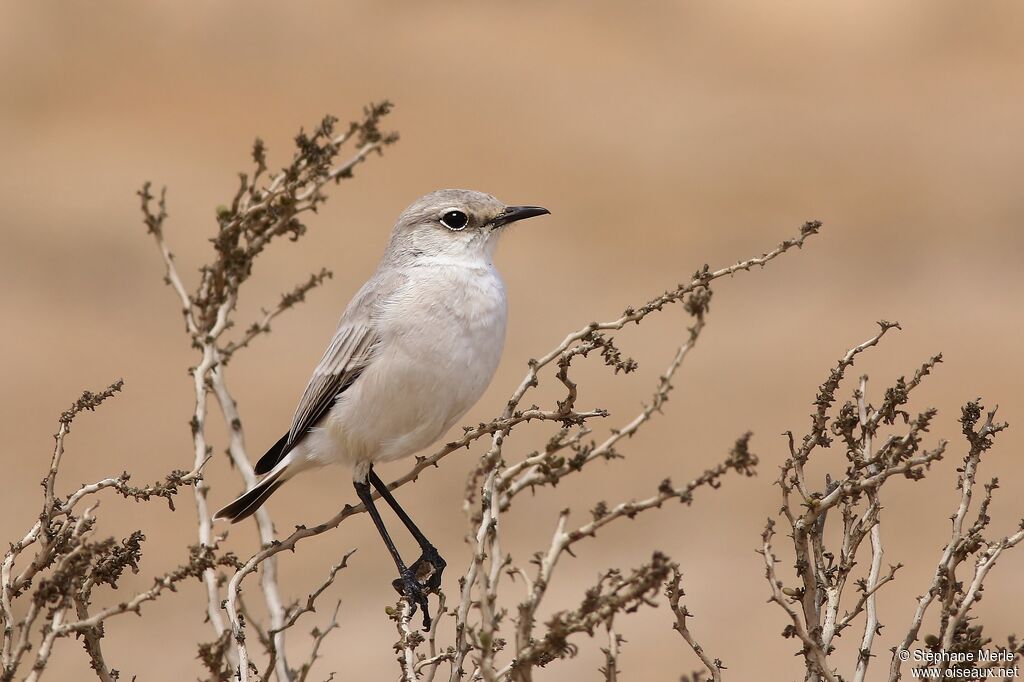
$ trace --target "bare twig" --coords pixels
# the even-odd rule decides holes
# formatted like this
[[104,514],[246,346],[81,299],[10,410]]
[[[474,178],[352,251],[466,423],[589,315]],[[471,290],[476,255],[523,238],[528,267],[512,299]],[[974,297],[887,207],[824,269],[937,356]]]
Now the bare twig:
[[702,646],[696,641],[687,624],[687,618],[692,617],[686,606],[679,601],[684,594],[681,585],[681,574],[677,565],[673,565],[670,579],[666,582],[665,592],[676,621],[673,627],[680,635],[697,656],[709,673],[713,682],[721,682],[722,678],[721,671],[725,669],[722,660],[717,658],[712,659],[706,654]]
[[606,631],[608,642],[608,647],[601,650],[605,657],[604,666],[598,670],[603,674],[605,682],[618,682],[620,672],[618,664],[619,653],[621,645],[625,640],[615,632],[613,618],[606,623]]
[[308,658],[299,669],[298,674],[296,678],[297,682],[306,682],[306,681],[314,663],[320,657],[319,652],[322,645],[328,635],[335,629],[339,627],[337,618],[341,605],[340,599],[335,605],[330,618],[326,626],[322,628],[314,628],[311,633],[313,640],[313,645]]
[[[996,486],[994,482],[988,488],[976,521],[968,528],[965,524],[972,501],[978,468],[983,453],[991,447],[995,436],[1007,427],[1006,423],[995,422],[995,410],[989,411],[982,422],[983,409],[978,401],[971,401],[963,409],[961,419],[963,433],[970,446],[959,471],[958,487],[961,493],[959,505],[952,519],[951,536],[938,563],[933,579],[926,593],[918,598],[917,605],[906,635],[893,652],[888,680],[894,682],[902,678],[901,653],[907,651],[917,641],[928,608],[937,598],[940,602],[940,632],[936,638],[942,651],[952,651],[956,638],[965,634],[969,611],[976,601],[987,575],[1003,551],[1019,544],[1024,538],[1024,519],[1016,533],[995,541],[986,540],[982,534],[990,520],[987,513],[988,503]],[[957,568],[977,552],[973,575],[965,590],[956,577]],[[949,662],[944,660],[939,665],[940,672],[945,672]]]

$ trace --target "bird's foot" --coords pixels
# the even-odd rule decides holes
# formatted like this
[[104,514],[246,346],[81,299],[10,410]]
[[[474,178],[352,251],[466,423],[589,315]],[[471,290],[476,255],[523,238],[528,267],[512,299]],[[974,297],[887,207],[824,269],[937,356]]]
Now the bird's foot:
[[427,594],[432,593],[437,593],[441,586],[442,576],[446,563],[433,546],[424,547],[423,554],[399,576],[392,584],[397,591],[408,599],[413,608],[413,614],[418,606],[422,608],[424,619],[424,629],[429,630],[431,623],[428,606]]
[[423,554],[409,567],[413,574],[420,583],[428,592],[437,593],[441,587],[443,571],[447,564],[434,547],[429,545],[423,548]]
[[429,630],[431,622],[427,598],[427,593],[414,572],[412,568],[407,568],[391,583],[397,592],[407,599],[412,608],[410,615],[415,614],[417,607],[422,608],[423,615],[424,629]]

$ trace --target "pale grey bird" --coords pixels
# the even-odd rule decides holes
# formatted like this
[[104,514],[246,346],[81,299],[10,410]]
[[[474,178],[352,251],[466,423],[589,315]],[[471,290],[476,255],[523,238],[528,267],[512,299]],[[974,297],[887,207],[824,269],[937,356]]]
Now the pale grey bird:
[[[378,268],[347,306],[338,327],[299,402],[289,430],[256,464],[256,473],[267,475],[255,486],[214,516],[236,522],[254,513],[280,485],[302,471],[334,463],[351,465],[356,493],[367,508],[401,574],[394,586],[423,608],[425,627],[430,627],[425,593],[438,589],[445,561],[399,505],[373,469],[373,464],[408,457],[439,439],[480,398],[493,376],[501,356],[506,329],[507,303],[503,282],[492,261],[496,243],[504,227],[516,221],[549,213],[547,209],[535,206],[507,206],[490,195],[470,190],[438,190],[418,199],[400,215]],[[371,483],[394,510],[420,546],[423,555],[409,567],[403,562],[372,500]]]

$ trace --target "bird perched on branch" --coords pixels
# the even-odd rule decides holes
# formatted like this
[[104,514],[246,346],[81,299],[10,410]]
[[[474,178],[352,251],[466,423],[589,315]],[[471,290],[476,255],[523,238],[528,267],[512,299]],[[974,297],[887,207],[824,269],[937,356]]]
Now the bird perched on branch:
[[[470,190],[438,190],[418,199],[400,215],[378,268],[347,306],[338,327],[299,402],[289,430],[257,463],[255,472],[266,477],[214,516],[236,522],[254,513],[275,490],[300,472],[337,462],[352,467],[355,492],[367,508],[400,573],[394,585],[415,607],[422,606],[426,628],[430,622],[426,594],[439,588],[445,562],[373,470],[373,464],[408,457],[439,439],[480,397],[491,380],[502,354],[508,307],[504,285],[491,259],[499,236],[510,223],[550,213],[538,206],[507,206],[490,195]],[[410,566],[403,561],[375,507],[370,485],[380,493],[419,544],[423,554]]]

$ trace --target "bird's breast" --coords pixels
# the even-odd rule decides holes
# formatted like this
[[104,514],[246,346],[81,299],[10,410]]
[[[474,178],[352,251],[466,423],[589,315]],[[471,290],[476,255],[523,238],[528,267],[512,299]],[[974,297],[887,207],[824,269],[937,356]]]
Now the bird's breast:
[[411,278],[405,290],[390,306],[385,333],[399,350],[431,364],[431,372],[442,376],[461,375],[456,383],[487,383],[495,370],[503,349],[507,317],[507,305],[503,282],[493,268],[436,267],[427,269]]
[[339,402],[337,415],[348,438],[358,439],[360,448],[375,461],[385,461],[410,455],[436,441],[481,397],[491,380],[501,357],[505,336],[507,308],[503,284],[494,269],[436,268],[411,276],[405,287],[387,302],[377,323],[381,340],[372,363]]

